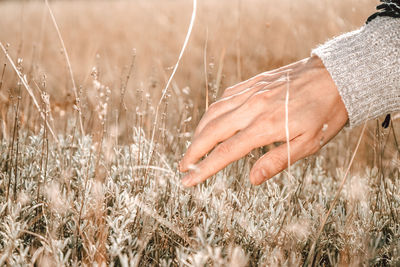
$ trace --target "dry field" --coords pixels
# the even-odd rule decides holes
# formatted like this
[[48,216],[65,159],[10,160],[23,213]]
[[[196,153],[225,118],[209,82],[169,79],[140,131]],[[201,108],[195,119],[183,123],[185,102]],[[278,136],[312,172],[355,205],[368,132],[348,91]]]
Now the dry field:
[[[211,103],[221,94],[224,88],[249,77],[308,56],[312,48],[331,37],[359,27],[373,11],[377,1],[363,0],[207,0],[199,1],[193,31],[179,67],[165,98],[159,103],[162,92],[176,63],[186,35],[192,12],[192,2],[187,0],[77,1],[51,1],[50,5],[59,28],[59,34],[44,1],[0,1],[0,40],[6,49],[0,53],[0,265],[13,266],[206,266],[279,266],[318,265],[329,266],[400,265],[400,195],[399,150],[396,134],[400,130],[396,118],[387,130],[380,127],[381,119],[369,122],[363,136],[360,129],[345,129],[316,155],[295,164],[291,169],[291,176],[284,172],[259,187],[252,186],[247,178],[251,165],[268,147],[256,150],[203,184],[191,189],[181,188],[177,163],[188,144],[193,130],[205,110],[207,92]],[[362,140],[359,150],[354,150],[360,135]],[[354,163],[350,165],[351,157],[356,151]],[[346,176],[344,187],[340,191],[340,185]],[[8,57],[15,63],[15,70]]]

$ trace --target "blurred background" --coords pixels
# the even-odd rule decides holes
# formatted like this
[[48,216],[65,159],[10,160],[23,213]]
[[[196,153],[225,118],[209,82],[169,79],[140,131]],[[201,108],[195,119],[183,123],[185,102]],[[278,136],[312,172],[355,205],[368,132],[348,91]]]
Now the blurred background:
[[[42,1],[0,1],[0,40],[6,51],[0,50],[0,244],[0,265],[35,264],[36,257],[47,266],[75,265],[101,263],[119,266],[133,257],[137,266],[152,265],[181,266],[216,257],[220,266],[240,266],[240,259],[248,257],[250,266],[296,265],[305,261],[313,242],[320,240],[315,253],[315,264],[327,266],[389,265],[398,262],[399,218],[399,148],[396,136],[399,128],[395,119],[388,129],[381,129],[382,118],[370,121],[359,149],[346,186],[340,195],[338,189],[354,151],[361,129],[344,130],[317,154],[295,164],[290,175],[284,172],[259,187],[252,186],[247,179],[252,163],[271,147],[258,149],[226,168],[204,184],[189,190],[181,188],[177,163],[189,144],[194,129],[206,108],[208,94],[210,104],[229,86],[258,74],[310,56],[310,50],[337,35],[359,28],[374,11],[378,0],[199,0],[194,28],[179,67],[165,98],[159,103],[161,93],[176,63],[186,35],[192,12],[192,0],[49,1],[49,7]],[[334,208],[323,232],[318,234],[322,218],[330,207]],[[243,247],[244,253],[236,253],[232,245]],[[340,197],[338,203],[331,202],[337,193]],[[231,258],[224,264],[220,255]],[[17,72],[23,77],[27,90]]]
[[[206,74],[211,100],[219,95],[224,88],[264,71],[284,65],[308,56],[312,48],[338,34],[358,28],[374,10],[377,1],[365,0],[321,1],[225,0],[219,1],[205,0],[198,3],[197,17],[189,44],[173,83],[170,95],[193,101],[194,123],[204,108],[205,100]],[[93,90],[93,68],[97,68],[99,81],[111,90],[109,109],[114,109],[121,98],[121,87],[125,87],[124,100],[128,113],[133,114],[138,106],[136,95],[137,90],[147,91],[156,102],[175,64],[186,34],[192,10],[192,2],[185,0],[137,0],[133,1],[54,1],[50,2],[69,56],[75,80],[82,93],[82,103],[88,118],[96,103]],[[8,45],[8,52],[15,61],[19,58],[23,60],[21,66],[29,81],[46,82],[46,92],[50,95],[51,105],[55,107],[54,116],[66,116],[71,112],[75,99],[71,89],[72,85],[60,42],[44,1],[21,1],[0,1],[0,41]],[[0,103],[3,108],[10,103],[7,90],[16,86],[16,74],[7,65],[0,94]],[[132,62],[134,56],[134,65],[127,86],[123,85]],[[2,52],[0,58],[1,65],[7,62]]]
[[[56,134],[73,133],[77,128],[77,107],[81,110],[83,128],[87,134],[101,132],[120,143],[132,143],[133,127],[141,127],[148,136],[151,132],[156,104],[176,62],[186,34],[192,12],[192,1],[183,0],[85,1],[49,1],[70,59],[72,71],[80,101],[77,105],[69,69],[60,40],[45,1],[21,1],[0,1],[0,40],[32,88],[34,96],[45,106],[43,94],[49,97],[48,114]],[[339,34],[359,28],[374,11],[377,1],[365,0],[316,1],[266,0],[204,0],[198,2],[196,20],[189,43],[160,112],[163,120],[160,129],[172,136],[184,136],[182,140],[173,142],[183,143],[190,140],[190,135],[205,110],[207,91],[211,102],[215,101],[225,88],[262,72],[267,71],[309,56],[312,48]],[[8,63],[4,53],[0,53],[0,115],[1,125],[0,137],[8,139],[12,134],[15,118],[15,106],[19,98],[21,103],[19,113],[20,129],[26,129],[31,133],[38,133],[41,128],[41,119],[29,96],[18,81],[17,75]],[[374,146],[374,133],[371,129],[370,139],[365,146],[365,153],[373,153],[369,147]],[[175,150],[172,143],[168,150]]]

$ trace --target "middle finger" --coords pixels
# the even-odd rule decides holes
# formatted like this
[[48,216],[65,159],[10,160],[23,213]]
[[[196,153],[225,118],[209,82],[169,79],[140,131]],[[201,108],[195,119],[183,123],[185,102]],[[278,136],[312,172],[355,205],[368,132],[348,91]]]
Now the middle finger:
[[239,131],[247,127],[251,122],[255,116],[249,116],[248,113],[256,113],[249,111],[245,112],[242,107],[242,109],[237,109],[227,113],[213,120],[205,126],[203,130],[194,138],[192,143],[189,147],[182,160],[180,164],[180,171],[187,171],[190,165],[195,163],[203,156],[211,150],[214,146],[223,141],[229,138]]

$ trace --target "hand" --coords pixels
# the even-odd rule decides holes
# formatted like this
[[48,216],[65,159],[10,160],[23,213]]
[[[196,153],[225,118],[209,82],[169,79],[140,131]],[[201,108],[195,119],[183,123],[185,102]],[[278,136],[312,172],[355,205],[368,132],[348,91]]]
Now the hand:
[[[204,115],[195,131],[192,143],[180,163],[180,171],[189,172],[182,180],[183,185],[189,187],[198,184],[225,167],[229,164],[243,157],[255,148],[268,145],[274,142],[283,142],[281,145],[271,150],[260,158],[253,167],[250,173],[250,180],[252,184],[258,185],[287,168],[288,162],[293,163],[316,152],[342,129],[348,119],[347,112],[333,80],[318,57],[311,57],[273,71],[260,74],[246,81],[225,90],[220,100],[212,104]],[[288,110],[288,122],[287,126],[289,134],[290,162],[288,158],[288,148],[286,130],[286,100],[287,92],[289,93]],[[211,150],[213,151],[202,160],[197,162]]]

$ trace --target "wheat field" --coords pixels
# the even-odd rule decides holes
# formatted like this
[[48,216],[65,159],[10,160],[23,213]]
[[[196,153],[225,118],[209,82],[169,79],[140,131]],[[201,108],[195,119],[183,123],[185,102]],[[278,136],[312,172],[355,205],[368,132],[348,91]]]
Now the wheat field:
[[[48,6],[42,1],[16,1],[0,1],[0,41],[4,46],[0,58],[0,265],[11,266],[339,266],[398,266],[400,262],[400,187],[398,130],[396,115],[388,129],[380,127],[382,118],[368,122],[365,132],[360,128],[344,130],[317,154],[294,164],[289,175],[286,171],[257,187],[250,184],[248,176],[252,163],[270,147],[259,148],[202,184],[188,190],[181,186],[177,163],[190,142],[191,136],[207,105],[217,99],[226,87],[258,74],[306,57],[314,47],[334,36],[360,27],[375,8],[377,1],[363,0],[305,0],[301,1],[281,0],[199,0],[193,30],[177,71],[161,103],[160,98],[176,63],[187,33],[192,13],[192,1],[180,0],[50,1]],[[344,187],[340,191],[340,184],[345,179]],[[355,149],[360,137],[361,145]]]

